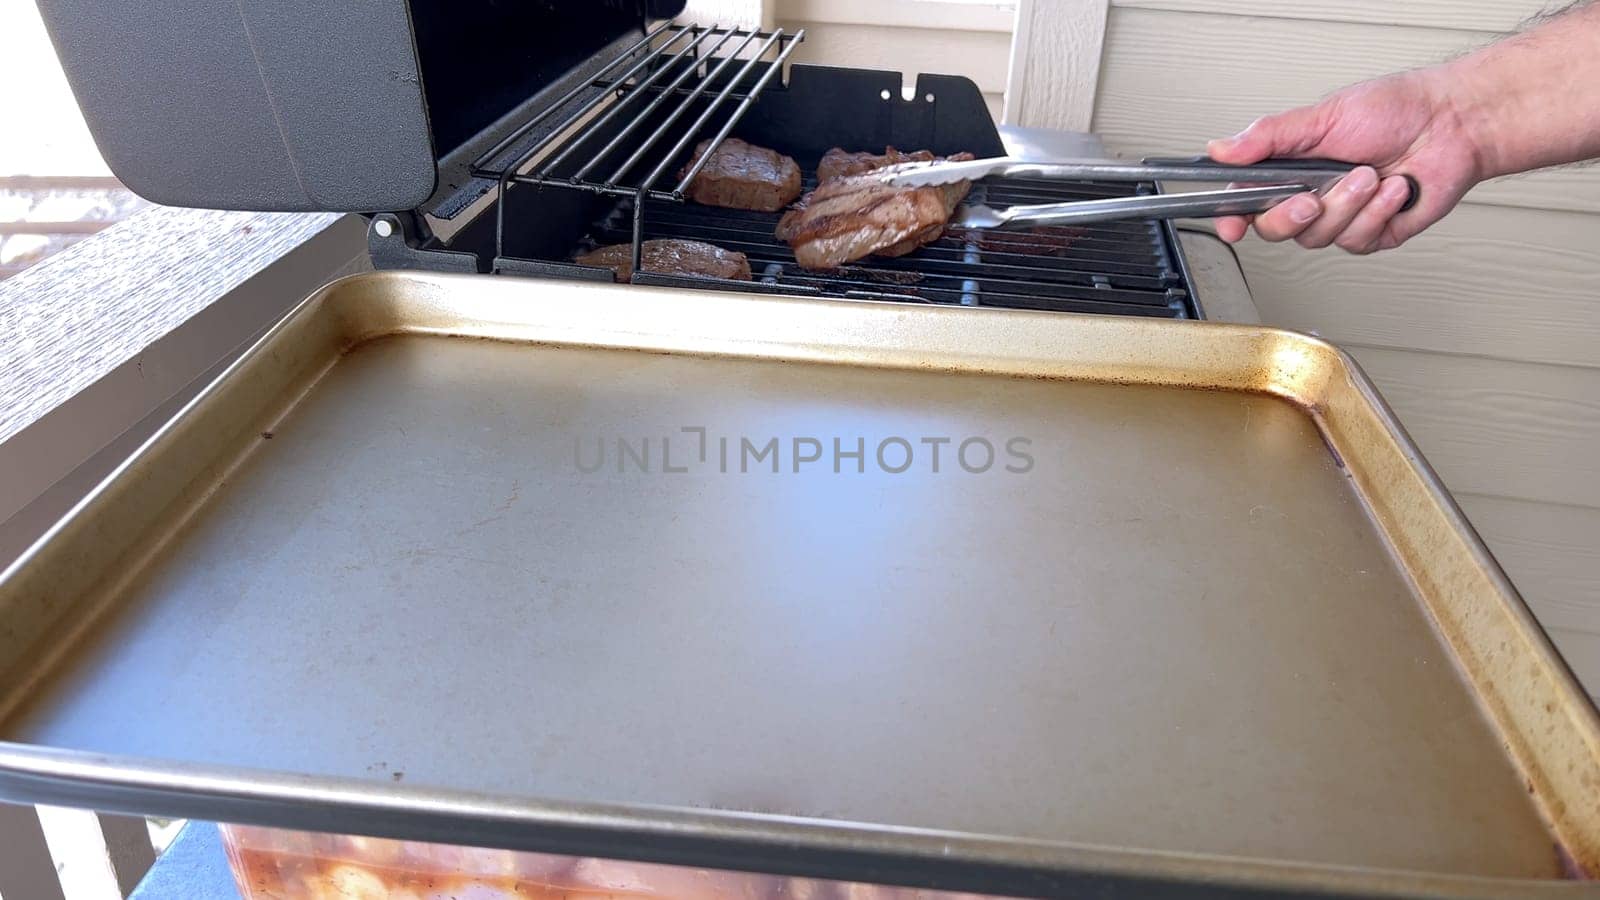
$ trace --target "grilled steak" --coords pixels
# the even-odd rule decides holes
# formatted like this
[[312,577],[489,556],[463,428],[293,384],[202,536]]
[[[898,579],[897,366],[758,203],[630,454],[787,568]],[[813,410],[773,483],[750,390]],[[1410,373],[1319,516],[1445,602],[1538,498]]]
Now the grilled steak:
[[824,155],[817,168],[818,181],[823,182],[837,178],[863,174],[874,169],[890,165],[911,162],[929,162],[935,159],[934,155],[926,150],[903,153],[890,146],[882,155],[865,152],[849,152],[837,147],[831,149]]
[[[901,256],[939,238],[954,209],[967,194],[971,182],[921,187],[892,187],[869,176],[855,175],[826,180],[780,219],[775,236],[790,244],[800,265],[808,269],[829,269],[870,255]],[[972,154],[956,154],[950,160],[972,159]]]
[[[645,271],[678,275],[749,281],[753,278],[748,260],[744,254],[696,241],[673,239],[645,240],[642,250],[642,267]],[[617,281],[628,282],[633,275],[631,244],[618,244],[599,248],[577,256],[574,261],[580,264],[611,269]]]
[[[799,196],[802,188],[801,172],[794,160],[775,151],[750,144],[736,138],[727,138],[717,147],[688,188],[688,198],[705,205],[770,212],[780,210]],[[679,179],[687,175],[695,159],[699,158],[710,144],[710,140],[699,142],[691,161],[679,171]]]

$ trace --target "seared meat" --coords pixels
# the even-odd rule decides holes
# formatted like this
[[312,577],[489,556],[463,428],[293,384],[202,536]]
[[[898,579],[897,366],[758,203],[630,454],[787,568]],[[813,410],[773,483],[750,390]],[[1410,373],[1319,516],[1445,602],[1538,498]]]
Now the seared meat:
[[[869,176],[857,175],[826,180],[780,220],[775,236],[791,245],[800,264],[807,269],[829,269],[870,255],[901,256],[939,238],[954,209],[967,194],[971,182],[922,187],[891,187]],[[956,154],[948,158],[957,161],[973,158],[971,154]]]
[[[749,281],[752,277],[748,259],[744,254],[696,241],[673,239],[645,240],[642,250],[642,266],[645,271],[699,277],[709,277]],[[580,264],[612,269],[617,281],[628,282],[633,275],[631,244],[619,244],[599,248],[575,257],[574,261]]]
[[882,155],[865,152],[849,152],[837,147],[831,149],[824,155],[817,168],[818,183],[841,177],[863,174],[874,169],[890,165],[911,162],[929,162],[935,159],[932,153],[925,150],[903,153],[890,146]]
[[[802,187],[801,171],[793,159],[766,148],[756,146],[735,138],[728,138],[721,143],[688,187],[689,199],[705,205],[770,212],[780,210],[800,195]],[[704,153],[711,141],[705,140],[698,145],[692,158],[679,172],[680,179],[686,175],[694,161]]]

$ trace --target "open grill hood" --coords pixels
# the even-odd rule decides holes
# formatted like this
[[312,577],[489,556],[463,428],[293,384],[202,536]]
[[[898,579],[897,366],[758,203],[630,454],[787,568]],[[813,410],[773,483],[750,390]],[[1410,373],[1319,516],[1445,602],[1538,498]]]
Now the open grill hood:
[[360,212],[415,209],[435,195],[454,155],[508,130],[545,96],[584,76],[585,67],[638,39],[647,21],[677,15],[685,0],[370,0],[357,4],[302,4],[268,0],[165,0],[159,3],[106,3],[101,0],[38,0],[44,20],[96,143],[113,172],[136,193],[160,204],[226,209]]

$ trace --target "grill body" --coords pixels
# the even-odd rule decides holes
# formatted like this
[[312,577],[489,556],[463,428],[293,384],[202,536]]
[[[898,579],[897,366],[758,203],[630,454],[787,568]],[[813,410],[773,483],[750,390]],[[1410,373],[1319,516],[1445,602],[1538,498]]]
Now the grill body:
[[[638,270],[640,244],[649,237],[694,237],[747,253],[756,266],[757,281],[732,283],[638,272],[636,282],[928,303],[1179,317],[1200,315],[1171,227],[1147,222],[1030,234],[954,233],[902,260],[869,260],[831,272],[805,272],[770,235],[775,218],[710,211],[685,203],[685,188],[717,142],[731,136],[784,152],[808,167],[831,147],[878,152],[884,147],[991,156],[1006,152],[977,87],[964,77],[924,74],[910,84],[897,72],[790,65],[805,31],[727,28],[675,22],[684,0],[544,0],[533,4],[480,0],[380,0],[332,10],[308,29],[304,9],[267,0],[240,0],[223,10],[204,0],[172,0],[154,18],[145,6],[77,0],[41,0],[41,11],[97,144],[120,179],[147,199],[163,204],[227,209],[352,211],[372,215],[371,252],[377,267],[601,279],[611,274],[570,264],[575,252],[602,242],[630,244]],[[989,203],[1064,201],[1155,190],[1154,185],[978,184],[972,200]],[[184,54],[169,53],[173,33],[183,34]]]
[[[632,182],[626,186],[586,180],[587,173],[617,168],[645,142],[652,148],[690,147],[708,133],[693,128],[720,94],[754,100],[745,114],[725,123],[728,135],[782,152],[798,160],[812,189],[817,160],[830,148],[881,151],[884,147],[991,156],[1007,152],[975,84],[959,76],[922,75],[907,100],[898,72],[792,65],[785,82],[760,63],[735,82],[705,85],[699,73],[674,70],[694,63],[688,56],[661,62],[659,72],[644,68],[627,84],[597,79],[593,89],[615,93],[619,104],[635,90],[655,95],[632,98],[642,117],[614,116],[565,141],[549,139],[564,122],[510,143],[477,170],[478,192],[492,204],[447,241],[429,235],[419,221],[397,218],[371,240],[374,260],[382,268],[417,268],[610,281],[611,272],[573,264],[573,255],[596,246],[665,238],[694,239],[748,255],[754,282],[714,280],[638,271],[634,283],[875,300],[1193,319],[1201,316],[1172,230],[1162,222],[1129,221],[1078,228],[1049,227],[1008,231],[951,228],[939,240],[902,258],[869,258],[831,271],[805,271],[773,233],[780,214],[701,206],[674,196],[670,184]],[[990,179],[975,184],[968,200],[998,206],[1083,200],[1155,192],[1156,185]],[[680,151],[679,158],[664,158],[668,178],[694,162],[692,151]],[[537,177],[526,175],[530,146],[544,150]],[[714,70],[715,57],[698,62],[703,70]],[[634,84],[657,75],[645,88]]]

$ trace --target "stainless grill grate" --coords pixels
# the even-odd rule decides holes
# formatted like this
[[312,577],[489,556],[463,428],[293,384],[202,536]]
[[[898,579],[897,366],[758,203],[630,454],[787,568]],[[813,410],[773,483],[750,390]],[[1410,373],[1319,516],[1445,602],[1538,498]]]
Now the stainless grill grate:
[[[473,175],[497,180],[500,213],[497,228],[498,255],[504,256],[504,197],[511,184],[562,187],[643,200],[682,202],[686,188],[803,40],[804,30],[791,34],[780,28],[770,31],[665,23],[606,65],[593,80],[576,88],[493,146],[474,162]],[[661,185],[662,180],[699,134],[715,126],[709,145],[670,188]],[[524,138],[557,112],[600,87],[530,147],[518,149]],[[679,135],[669,146],[668,135]]]
[[[849,298],[1176,318],[1197,316],[1164,228],[1157,222],[1130,221],[1075,228],[1049,227],[1026,230],[949,229],[940,239],[904,257],[867,259],[822,273],[799,267],[790,248],[773,236],[779,214],[646,200],[641,239],[668,238],[699,240],[747,255],[759,290]],[[1122,196],[1153,190],[1151,185],[1046,182],[1010,179],[977,182],[969,199],[1001,206]],[[622,207],[597,224],[590,237],[598,244],[625,243],[632,239],[633,211]],[[706,287],[708,281],[638,271],[634,282]],[[750,282],[724,282],[719,286],[750,291]]]

